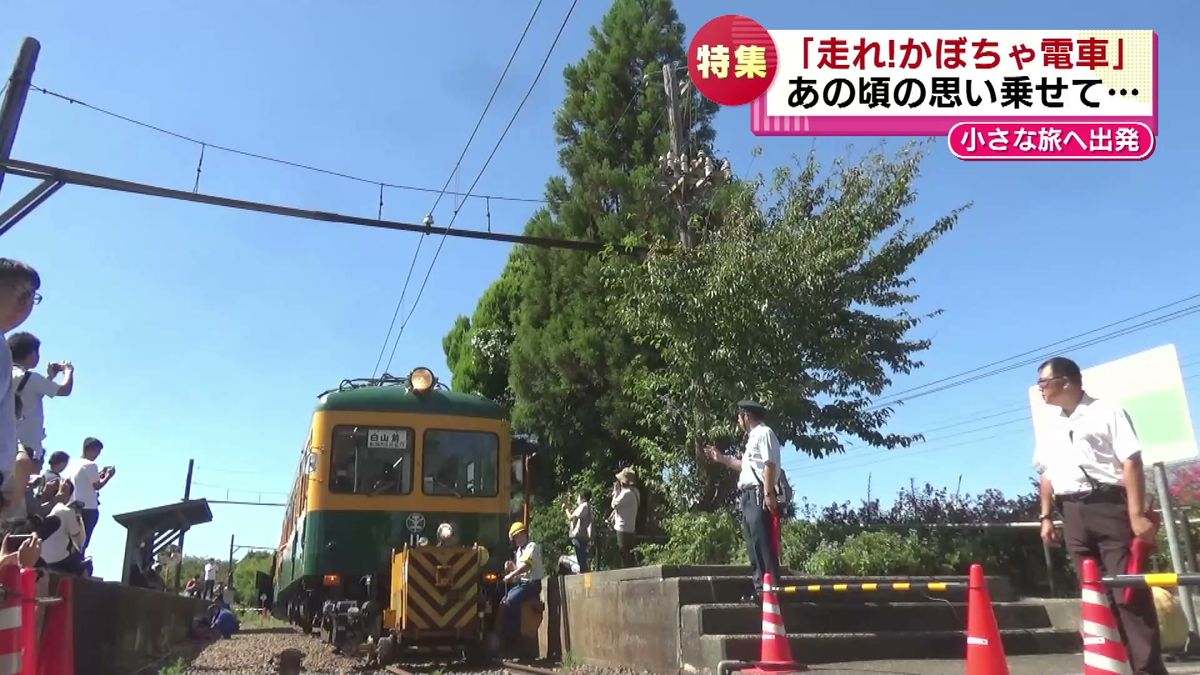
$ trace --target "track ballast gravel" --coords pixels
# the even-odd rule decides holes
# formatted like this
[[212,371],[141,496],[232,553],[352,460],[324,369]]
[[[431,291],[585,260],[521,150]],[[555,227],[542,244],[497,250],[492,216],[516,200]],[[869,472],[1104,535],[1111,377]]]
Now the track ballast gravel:
[[[375,673],[387,675],[387,670],[368,666],[366,653],[335,654],[330,646],[314,635],[305,635],[291,627],[277,625],[266,627],[244,627],[230,639],[215,640],[203,646],[198,653],[182,670],[183,675],[265,675],[279,672],[272,662],[273,657],[288,649],[296,649],[304,655],[302,663],[305,675],[341,675],[353,673]],[[497,664],[490,667],[469,667],[461,663],[402,663],[399,667],[417,675],[527,675],[520,671],[509,670]],[[628,669],[603,669],[588,667],[577,667],[568,670],[538,663],[539,668],[551,670],[567,675],[642,675],[640,671]],[[175,675],[178,670],[159,671]]]

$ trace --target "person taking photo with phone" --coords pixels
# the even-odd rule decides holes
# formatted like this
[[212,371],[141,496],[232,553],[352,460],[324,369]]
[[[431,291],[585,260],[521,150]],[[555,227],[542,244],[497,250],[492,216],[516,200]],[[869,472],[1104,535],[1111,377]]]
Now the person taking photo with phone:
[[99,518],[99,505],[98,492],[115,476],[115,467],[109,466],[100,469],[96,462],[103,448],[101,441],[91,436],[83,441],[82,457],[71,462],[64,473],[64,478],[71,480],[74,486],[74,499],[82,503],[82,514],[85,530],[84,553],[89,545]]
[[[40,361],[40,340],[29,332],[19,332],[8,336],[7,341],[13,363],[12,377],[16,384],[16,395],[19,405],[17,428],[19,441],[34,462],[41,468],[44,456],[43,442],[46,437],[43,400],[47,397],[63,397],[72,395],[74,381],[74,366],[69,362],[52,362],[46,366],[46,377],[35,371]],[[66,375],[62,383],[54,382],[59,373]]]

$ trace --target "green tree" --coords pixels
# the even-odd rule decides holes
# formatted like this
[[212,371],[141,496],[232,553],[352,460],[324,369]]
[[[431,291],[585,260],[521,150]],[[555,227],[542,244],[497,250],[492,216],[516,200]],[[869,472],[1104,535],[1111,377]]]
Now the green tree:
[[[506,373],[515,428],[535,433],[548,451],[535,473],[540,492],[549,497],[561,486],[590,487],[601,503],[617,466],[638,463],[638,452],[630,439],[641,419],[627,383],[640,379],[637,370],[657,363],[652,349],[636,342],[604,301],[607,268],[630,268],[634,262],[559,250],[528,249],[515,252],[499,281],[483,296],[472,320],[460,318],[443,343],[456,386],[497,396],[497,378]],[[546,189],[548,207],[535,214],[525,228],[528,234],[597,240],[620,246],[669,235],[677,220],[661,197],[659,157],[668,147],[666,100],[662,82],[662,64],[685,64],[684,29],[670,0],[616,0],[599,26],[591,30],[592,47],[582,59],[564,70],[568,92],[554,123],[564,175],[550,179]],[[682,121],[692,150],[709,149],[713,136],[711,120],[717,106],[691,93],[684,97]],[[495,358],[484,359],[485,346]]]
[[733,403],[742,398],[758,398],[771,409],[771,425],[782,440],[817,458],[841,451],[844,437],[855,437],[872,446],[892,448],[908,445],[918,438],[884,432],[892,409],[875,402],[895,373],[908,373],[921,364],[915,358],[930,342],[909,336],[925,317],[913,314],[910,267],[938,238],[955,226],[960,209],[916,230],[903,212],[915,202],[921,153],[908,146],[893,158],[875,151],[853,165],[840,159],[827,176],[811,154],[796,170],[781,167],[766,190],[762,181],[734,183],[716,201],[716,207],[698,217],[701,244],[686,250],[664,235],[639,268],[611,266],[610,305],[629,331],[663,363],[660,368],[644,362],[631,389],[642,413],[637,429],[651,431],[636,439],[645,460],[672,475],[673,494],[689,498],[676,507],[710,509],[726,503],[733,479],[728,471],[698,472],[703,444],[712,440],[731,442]]
[[516,249],[510,256],[500,276],[482,295],[472,318],[460,316],[443,340],[443,349],[452,374],[452,389],[482,395],[511,408],[513,395],[509,382],[510,350],[521,300],[526,266],[523,249]]
[[267,551],[251,551],[234,564],[233,585],[236,599],[239,604],[250,606],[258,606],[257,589],[257,572],[271,574],[272,570],[271,566],[274,553]]

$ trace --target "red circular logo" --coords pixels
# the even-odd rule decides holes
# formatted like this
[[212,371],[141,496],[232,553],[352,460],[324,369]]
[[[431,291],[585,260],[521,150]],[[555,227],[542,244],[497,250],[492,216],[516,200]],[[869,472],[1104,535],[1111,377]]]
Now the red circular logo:
[[688,57],[690,75],[697,89],[708,99],[725,106],[740,106],[755,100],[767,91],[776,73],[778,61],[777,51],[769,32],[753,19],[739,15],[724,15],[711,20],[700,29],[689,46]]

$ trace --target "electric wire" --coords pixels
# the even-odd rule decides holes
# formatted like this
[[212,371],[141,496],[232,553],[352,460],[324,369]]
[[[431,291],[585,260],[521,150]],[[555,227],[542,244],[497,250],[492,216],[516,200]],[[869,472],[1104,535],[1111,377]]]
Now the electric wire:
[[[428,212],[431,218],[449,187],[450,183],[458,174],[459,168],[490,109],[542,5],[543,0],[538,0],[525,26],[476,123],[454,166]],[[425,238],[421,236],[417,241],[407,274],[384,339],[372,372],[372,379],[377,374],[405,297]],[[455,214],[461,209],[462,203],[455,206]]]
[[[468,195],[473,193],[475,187],[482,177],[530,97],[542,75],[554,51],[579,0],[573,0],[532,82],[472,183],[467,191]],[[442,236],[412,305],[400,327],[384,370],[386,372],[390,366],[401,338],[418,305],[446,241],[448,232]],[[461,210],[456,210],[446,230],[451,229]]]

